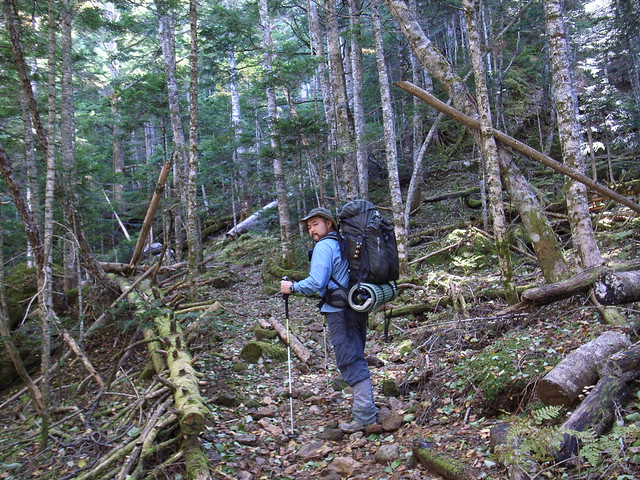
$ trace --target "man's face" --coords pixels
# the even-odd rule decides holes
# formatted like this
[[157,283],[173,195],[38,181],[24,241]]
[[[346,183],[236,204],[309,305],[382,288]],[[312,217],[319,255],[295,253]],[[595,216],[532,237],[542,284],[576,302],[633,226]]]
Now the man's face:
[[312,239],[316,242],[325,237],[332,229],[332,222],[322,217],[311,217],[307,222],[307,228],[308,232]]

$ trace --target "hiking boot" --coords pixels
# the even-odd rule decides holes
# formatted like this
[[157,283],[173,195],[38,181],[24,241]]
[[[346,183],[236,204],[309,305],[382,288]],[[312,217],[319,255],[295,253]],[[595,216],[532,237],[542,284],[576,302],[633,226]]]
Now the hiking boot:
[[362,423],[357,420],[353,420],[350,422],[339,423],[338,428],[346,433],[354,433],[359,431],[363,431],[365,429],[366,425]]

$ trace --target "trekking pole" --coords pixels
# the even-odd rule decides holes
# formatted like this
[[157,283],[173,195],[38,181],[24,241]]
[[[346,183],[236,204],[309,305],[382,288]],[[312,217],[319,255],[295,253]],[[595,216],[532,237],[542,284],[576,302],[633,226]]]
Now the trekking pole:
[[[290,419],[291,431],[288,437],[292,438],[296,436],[294,428],[293,403],[292,374],[291,354],[289,320],[289,294],[283,294],[283,297],[285,305],[285,313],[286,333],[287,353],[288,375],[289,406],[290,408]],[[284,282],[289,280],[287,276],[283,276]]]
[[327,330],[326,319],[325,317],[323,320],[323,335],[324,351],[325,367],[326,385],[328,390],[330,386],[330,378],[328,358],[327,339],[326,328]]

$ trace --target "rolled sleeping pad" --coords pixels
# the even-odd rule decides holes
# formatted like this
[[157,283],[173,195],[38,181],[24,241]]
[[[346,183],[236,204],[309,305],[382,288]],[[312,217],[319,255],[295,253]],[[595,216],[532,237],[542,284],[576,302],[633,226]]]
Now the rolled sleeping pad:
[[352,309],[359,312],[368,312],[376,309],[395,298],[399,292],[396,284],[388,282],[383,284],[362,283],[358,286],[357,284],[350,289],[348,297],[349,304]]

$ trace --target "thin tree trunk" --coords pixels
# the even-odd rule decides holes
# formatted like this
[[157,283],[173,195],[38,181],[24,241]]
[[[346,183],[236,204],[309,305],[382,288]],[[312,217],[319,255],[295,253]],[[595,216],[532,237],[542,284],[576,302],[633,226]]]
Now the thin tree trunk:
[[266,92],[267,100],[267,116],[273,159],[273,167],[276,185],[282,251],[281,258],[284,266],[293,265],[293,255],[291,233],[291,223],[289,213],[286,183],[284,175],[284,168],[276,133],[275,126],[277,119],[277,112],[275,88],[272,83],[273,42],[271,36],[271,28],[267,0],[259,0],[259,7],[262,35],[262,45],[264,50],[263,63],[268,80]]
[[348,200],[355,199],[358,195],[358,175],[356,161],[354,157],[351,139],[355,137],[349,109],[341,48],[341,44],[335,0],[325,0],[325,11],[326,15],[328,54],[329,58],[330,76],[335,113],[337,140],[336,168],[334,170],[337,176],[336,193],[337,200]]
[[368,199],[368,154],[365,142],[365,115],[362,95],[363,87],[363,56],[361,42],[362,27],[361,22],[360,0],[349,0],[349,7],[351,34],[351,46],[350,53],[352,76],[352,97],[355,139],[355,152],[358,175],[358,180],[359,198]]
[[[188,202],[186,197],[187,185],[187,172],[188,158],[181,112],[178,86],[176,75],[175,30],[175,20],[172,8],[177,8],[167,0],[155,0],[159,13],[159,35],[161,41],[167,88],[168,100],[173,142],[173,149],[176,154],[173,158],[175,159],[173,166],[174,174],[174,187],[180,200],[180,216],[184,218],[184,210]],[[184,232],[181,227],[182,221],[175,222],[176,230],[176,259],[181,260],[182,250],[179,246],[183,244]]]
[[187,213],[187,231],[189,282],[190,299],[195,302],[197,295],[197,278],[198,270],[197,265],[202,261],[202,245],[197,208],[197,181],[198,159],[198,59],[197,4],[196,0],[190,0],[189,4],[190,8],[190,54],[189,58],[190,68],[190,89],[189,156],[187,182],[187,203],[186,207]]
[[[515,164],[510,153],[500,146],[501,171],[511,197],[533,241],[533,246],[546,280],[550,282],[566,278],[569,273],[567,265],[562,255],[558,240],[529,184]],[[403,0],[383,0],[399,24],[417,56],[433,77],[439,81],[458,109],[473,117],[477,116],[477,108],[471,94],[451,65],[437,50],[430,40],[426,37],[421,27],[410,14],[408,7]],[[480,133],[474,133],[477,143],[481,142]]]
[[376,0],[371,4],[372,18],[372,23],[375,41],[375,47],[377,68],[380,88],[381,102],[383,118],[386,159],[395,233],[397,245],[400,269],[400,274],[404,276],[407,272],[407,239],[404,216],[404,207],[402,201],[397,161],[397,155],[394,113],[391,100],[391,95],[387,69],[385,61],[381,24]]
[[481,55],[481,48],[477,20],[477,14],[478,8],[476,0],[462,0],[467,22],[467,31],[475,79],[478,110],[480,117],[481,141],[480,146],[485,160],[490,210],[493,221],[496,249],[502,274],[503,282],[507,301],[511,304],[516,303],[518,299],[513,282],[513,271],[509,247],[507,239],[506,222],[502,196],[502,184],[500,174],[499,158],[496,141],[493,135],[492,117],[484,65]]
[[[586,160],[581,148],[582,138],[578,112],[577,96],[574,85],[574,77],[569,58],[569,47],[564,19],[565,15],[562,0],[543,0],[545,19],[550,55],[550,60],[559,135],[563,153],[563,160],[566,165],[583,174],[586,170]],[[581,183],[569,178],[565,178],[567,211],[572,233],[573,245],[584,269],[602,264],[603,260],[596,242],[589,211],[586,187]]]

